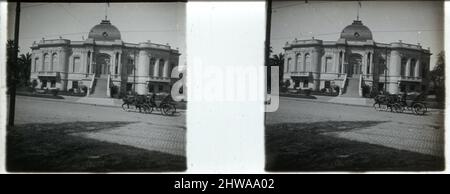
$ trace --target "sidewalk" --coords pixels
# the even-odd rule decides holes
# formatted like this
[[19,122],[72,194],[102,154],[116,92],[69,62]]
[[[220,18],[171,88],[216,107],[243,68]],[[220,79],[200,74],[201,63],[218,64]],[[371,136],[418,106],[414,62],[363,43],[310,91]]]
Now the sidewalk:
[[[83,104],[97,106],[120,108],[121,108],[122,104],[122,100],[121,99],[109,98],[102,98],[82,97],[70,96],[60,95],[65,98],[63,99],[42,98],[37,97],[17,95],[17,97],[26,98],[31,98],[40,100],[45,101],[54,101],[66,103],[79,104]],[[182,109],[177,107],[177,111],[180,112],[185,112],[186,110],[187,109]]]
[[326,96],[313,96],[317,99],[311,99],[298,97],[286,97],[282,96],[280,97],[294,100],[307,101],[313,102],[324,103],[338,104],[355,106],[372,107],[374,102],[374,100],[369,98],[360,98],[348,97],[344,97],[336,96],[338,97]]

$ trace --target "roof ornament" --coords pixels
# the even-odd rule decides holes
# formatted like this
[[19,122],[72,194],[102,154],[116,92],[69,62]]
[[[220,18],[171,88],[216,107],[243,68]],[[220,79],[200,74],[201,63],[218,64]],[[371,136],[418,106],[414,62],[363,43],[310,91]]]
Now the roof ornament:
[[360,21],[359,17],[360,13],[360,9],[362,6],[361,2],[359,0],[358,2],[357,13],[357,17],[356,21]]
[[107,18],[108,13],[108,9],[110,5],[108,0],[106,7],[105,5],[105,20],[109,20]]

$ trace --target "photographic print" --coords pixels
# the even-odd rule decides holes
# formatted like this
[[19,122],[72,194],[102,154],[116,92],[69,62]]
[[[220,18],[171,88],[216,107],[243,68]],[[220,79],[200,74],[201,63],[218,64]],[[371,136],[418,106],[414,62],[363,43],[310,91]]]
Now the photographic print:
[[265,141],[266,145],[266,171],[444,171],[444,107],[445,88],[444,84],[443,15],[443,2],[439,1],[349,1],[345,2],[331,1],[274,1],[271,6],[270,51],[269,66],[278,66],[280,71],[279,78],[280,97],[278,111],[266,113]]
[[9,128],[7,134],[6,167],[9,172],[139,172],[182,171],[186,170],[186,100],[173,95],[182,93],[183,87],[175,87],[182,77],[186,51],[185,46],[185,3],[20,3],[20,22],[18,46],[19,54],[17,65],[14,61],[15,39],[14,41],[16,7],[16,3],[10,3],[8,10],[9,21],[8,30],[8,66],[16,65],[8,70],[8,91],[10,96],[12,83],[16,88],[14,126]]

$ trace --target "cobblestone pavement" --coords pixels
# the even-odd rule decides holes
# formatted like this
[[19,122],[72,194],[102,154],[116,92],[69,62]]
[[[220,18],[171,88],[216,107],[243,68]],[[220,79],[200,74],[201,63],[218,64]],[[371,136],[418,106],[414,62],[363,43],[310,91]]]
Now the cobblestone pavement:
[[146,114],[135,112],[124,112],[121,108],[97,106],[81,104],[66,103],[58,100],[52,101],[47,99],[43,100],[31,97],[17,96],[16,113],[16,124],[45,123],[60,123],[82,121],[117,122],[118,121],[130,122],[131,123],[123,127],[116,128],[94,132],[79,133],[78,135],[103,141],[136,147],[144,149],[163,152],[176,155],[185,156],[186,132],[185,121],[185,113],[181,112],[174,116],[163,116],[158,113]]
[[280,102],[280,107],[277,112],[267,114],[266,119],[266,124],[293,123],[308,123],[328,121],[376,121],[381,123],[374,126],[370,126],[349,131],[333,132],[326,133],[327,135],[373,144],[430,155],[440,156],[444,156],[444,128],[443,126],[444,114],[443,110],[439,110],[433,109],[424,116],[416,116],[409,112],[401,113],[396,113],[377,111],[372,108],[325,103],[294,99],[281,97]]

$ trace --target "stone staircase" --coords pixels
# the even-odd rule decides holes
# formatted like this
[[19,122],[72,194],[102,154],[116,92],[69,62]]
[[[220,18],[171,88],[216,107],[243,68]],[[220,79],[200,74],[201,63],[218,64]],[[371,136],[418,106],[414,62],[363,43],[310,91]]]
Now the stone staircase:
[[94,89],[89,96],[89,97],[98,98],[108,98],[107,93],[107,79],[105,78],[96,78],[95,81],[95,85]]
[[360,97],[359,94],[359,78],[354,78],[351,77],[347,78],[347,81],[344,92],[341,96],[344,97]]

